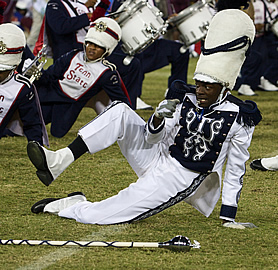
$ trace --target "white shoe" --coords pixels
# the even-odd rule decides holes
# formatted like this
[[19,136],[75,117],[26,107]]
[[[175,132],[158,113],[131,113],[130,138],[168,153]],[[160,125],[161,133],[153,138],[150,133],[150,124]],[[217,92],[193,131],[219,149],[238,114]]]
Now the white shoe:
[[47,212],[49,213],[58,215],[59,212],[77,203],[84,202],[82,201],[87,201],[86,197],[83,195],[74,195],[72,196],[71,196],[53,201],[45,205],[43,212]]
[[54,152],[46,149],[37,142],[32,141],[27,144],[27,151],[29,158],[37,170],[37,176],[47,187],[74,161],[74,157],[70,149],[67,147]]
[[262,158],[261,161],[262,166],[268,170],[275,171],[277,171],[278,169],[278,154],[277,156],[269,158]]
[[[45,198],[35,203],[31,208],[31,212],[36,214],[44,212],[44,207],[45,209],[46,205],[54,201],[61,200],[61,198]],[[85,197],[84,193],[80,192],[73,192],[67,195],[69,196],[67,197],[71,197],[76,196],[71,200],[73,203],[73,200],[84,200],[83,196],[84,197]],[[56,210],[53,210],[52,213],[56,213],[56,215],[59,211],[58,212],[56,207]],[[80,197],[75,197],[78,195]],[[54,209],[53,206],[52,209]],[[48,209],[50,209],[49,207]]]
[[278,87],[271,83],[266,79],[262,76],[260,79],[260,83],[259,87],[264,90],[267,91],[278,91]]
[[241,95],[249,96],[253,96],[257,95],[251,88],[249,85],[243,84],[242,84],[238,90],[238,94]]
[[136,109],[141,110],[153,110],[153,107],[152,106],[147,104],[142,100],[138,97],[137,96],[136,103]]

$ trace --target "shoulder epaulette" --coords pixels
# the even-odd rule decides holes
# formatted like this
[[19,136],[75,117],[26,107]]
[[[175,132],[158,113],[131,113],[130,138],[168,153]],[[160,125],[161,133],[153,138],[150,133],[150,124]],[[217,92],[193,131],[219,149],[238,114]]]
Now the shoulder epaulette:
[[112,63],[105,59],[103,59],[102,62],[102,64],[109,68],[113,71],[115,71],[117,69],[116,65]]
[[244,101],[232,95],[228,95],[227,98],[227,100],[239,106],[239,114],[237,118],[237,122],[239,123],[243,122],[244,124],[245,125],[251,127],[251,126],[255,126],[262,120],[262,116],[260,111],[257,106],[257,105],[254,101],[248,100]]
[[28,78],[23,76],[24,75],[22,75],[18,73],[17,74],[16,73],[14,77],[15,79],[15,80],[26,85],[27,85],[30,89],[32,85]]

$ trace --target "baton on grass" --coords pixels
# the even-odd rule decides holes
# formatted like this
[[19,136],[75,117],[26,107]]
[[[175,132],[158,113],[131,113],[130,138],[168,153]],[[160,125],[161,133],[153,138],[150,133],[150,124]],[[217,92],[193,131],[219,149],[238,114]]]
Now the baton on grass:
[[140,248],[165,248],[174,251],[188,252],[192,248],[200,248],[200,244],[195,239],[193,245],[188,238],[180,235],[179,235],[166,242],[121,242],[115,241],[111,242],[101,241],[70,241],[72,240],[66,241],[62,241],[40,240],[15,240],[11,239],[7,240],[0,239],[0,245],[20,245],[39,246],[43,245],[54,246],[63,246],[94,247],[104,247],[127,248],[131,248],[135,247]]

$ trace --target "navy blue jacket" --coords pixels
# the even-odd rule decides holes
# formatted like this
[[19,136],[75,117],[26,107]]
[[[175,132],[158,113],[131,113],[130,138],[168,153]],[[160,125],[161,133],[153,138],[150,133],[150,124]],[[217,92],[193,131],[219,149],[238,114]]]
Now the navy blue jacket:
[[49,41],[52,48],[53,54],[53,61],[57,60],[60,56],[74,49],[82,49],[83,45],[76,40],[75,32],[80,29],[84,27],[89,26],[90,22],[87,15],[83,14],[75,17],[71,17],[61,0],[50,0],[47,5],[45,14],[46,18],[46,30],[48,34]]

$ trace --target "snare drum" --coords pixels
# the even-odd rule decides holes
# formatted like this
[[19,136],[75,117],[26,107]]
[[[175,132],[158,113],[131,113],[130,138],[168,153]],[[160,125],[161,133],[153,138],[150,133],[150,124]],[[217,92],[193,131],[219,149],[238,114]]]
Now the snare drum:
[[176,16],[169,19],[169,23],[170,23],[177,27],[180,32],[180,38],[187,48],[191,45],[196,43],[206,36],[208,28],[213,16],[212,9],[209,5],[207,1],[199,1],[194,4],[183,10]]
[[160,36],[166,33],[167,29],[168,23],[164,21],[162,17],[163,15],[161,11],[157,8],[152,6],[145,0],[128,0],[123,3],[117,11],[118,12],[122,12],[117,21],[121,27],[122,33],[122,50],[128,55],[132,56],[142,51],[146,48],[155,40]]

